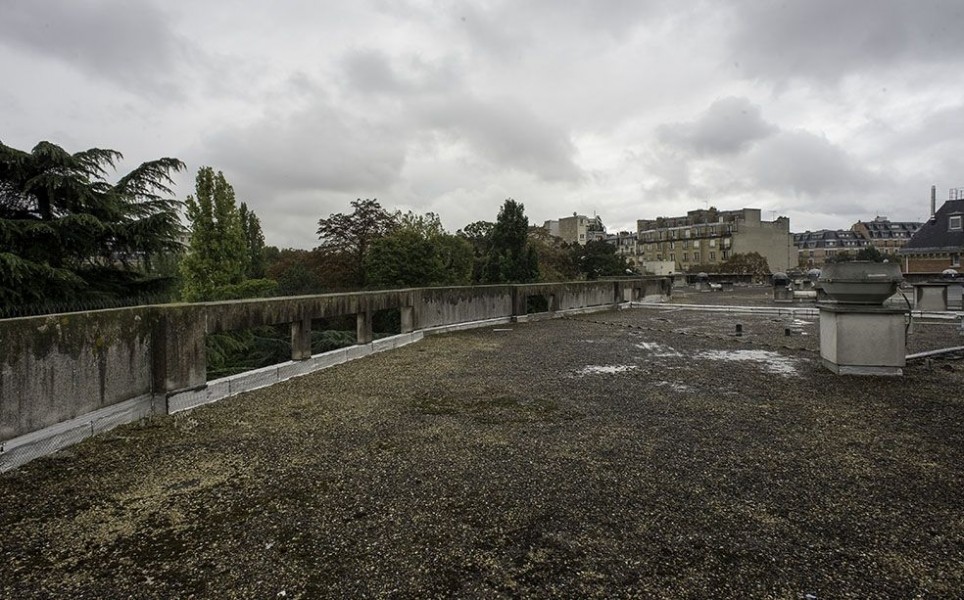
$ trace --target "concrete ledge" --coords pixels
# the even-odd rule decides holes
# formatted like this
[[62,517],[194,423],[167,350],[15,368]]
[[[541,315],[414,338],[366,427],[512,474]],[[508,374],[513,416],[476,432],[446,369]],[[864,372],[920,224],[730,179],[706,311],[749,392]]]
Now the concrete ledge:
[[52,453],[99,433],[107,431],[117,426],[139,420],[154,413],[154,404],[152,395],[144,395],[93,411],[80,416],[7,441],[0,444],[0,473],[15,468],[29,461]]
[[316,355],[304,361],[290,361],[211,381],[205,388],[174,394],[168,400],[168,413],[172,414],[191,409],[242,393],[266,387],[285,380],[304,375],[376,353],[394,349],[423,339],[424,334],[420,331],[382,338],[371,343],[347,347]]
[[676,310],[692,310],[706,312],[740,313],[759,314],[770,314],[780,316],[805,316],[814,317],[820,315],[817,307],[763,306],[732,306],[685,304],[654,304],[634,302],[631,307],[671,311]]
[[633,303],[626,302],[618,304],[608,304],[582,308],[566,309],[562,310],[488,319],[427,328],[419,331],[427,335],[433,335],[513,323],[533,322],[561,318],[566,316],[601,312],[634,307]]
[[902,376],[902,367],[888,366],[871,366],[849,365],[838,365],[826,359],[822,359],[823,364],[826,368],[839,375],[879,376]]
[[512,317],[501,317],[492,319],[481,320],[427,328],[420,331],[425,335],[434,335],[478,328],[494,325],[500,325],[512,323]]
[[[216,400],[217,396],[214,400],[208,400],[208,395],[209,383],[208,387],[173,394],[167,398],[167,413],[172,414],[200,406]],[[229,390],[229,384],[218,384],[225,387]],[[215,393],[222,393],[221,389]]]

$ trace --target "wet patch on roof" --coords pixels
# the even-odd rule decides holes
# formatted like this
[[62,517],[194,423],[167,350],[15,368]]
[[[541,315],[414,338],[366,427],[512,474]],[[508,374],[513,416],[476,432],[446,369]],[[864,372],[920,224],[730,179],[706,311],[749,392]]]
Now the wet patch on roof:
[[697,391],[695,387],[680,382],[672,381],[659,381],[654,383],[654,387],[666,387],[675,392],[682,393]]
[[788,377],[798,375],[797,365],[800,359],[789,358],[773,351],[765,350],[713,350],[699,353],[693,358],[700,359],[722,361],[757,363],[764,371]]
[[634,365],[588,365],[574,373],[578,376],[606,374],[616,374],[636,370],[638,367]]
[[639,349],[644,350],[652,357],[662,358],[671,357],[676,358],[684,355],[671,346],[654,342],[641,341],[634,346]]

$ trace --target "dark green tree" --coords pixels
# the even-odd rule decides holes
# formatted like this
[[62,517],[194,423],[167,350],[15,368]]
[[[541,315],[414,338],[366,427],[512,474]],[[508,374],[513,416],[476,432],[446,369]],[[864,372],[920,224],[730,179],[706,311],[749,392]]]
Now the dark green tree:
[[104,178],[122,156],[118,151],[94,148],[72,154],[47,141],[38,143],[29,153],[0,143],[0,303],[10,305],[93,300],[117,300],[160,291],[171,279],[152,277],[151,260],[157,256],[179,251],[181,227],[177,212],[181,202],[171,198],[172,173],[183,169],[183,163],[171,157],[145,162],[112,184]]
[[855,256],[855,260],[860,261],[865,261],[882,262],[887,258],[879,250],[879,249],[872,245],[868,245],[857,252]]
[[747,274],[752,275],[754,280],[760,281],[768,279],[771,274],[766,258],[757,252],[751,252],[749,253],[736,253],[731,255],[728,260],[721,264],[718,270],[719,273]]
[[373,242],[365,263],[368,284],[384,287],[411,287],[437,285],[461,285],[470,283],[472,264],[471,246],[463,238],[446,233],[437,215],[431,212],[420,216],[410,212],[406,214],[396,213],[395,217],[397,225],[391,232]]
[[503,204],[491,233],[491,243],[483,271],[483,283],[525,283],[538,281],[539,275],[538,258],[534,249],[528,242],[528,220],[524,212],[524,205],[509,198]]
[[457,231],[456,235],[467,241],[471,246],[473,258],[472,275],[472,281],[478,283],[484,281],[484,272],[492,241],[492,234],[495,224],[491,222],[483,221],[478,221],[469,224],[462,229]]
[[259,218],[253,211],[249,210],[246,203],[242,202],[239,208],[239,216],[247,253],[247,267],[246,276],[250,279],[264,278],[266,265],[264,237]]
[[332,214],[327,218],[319,220],[319,227],[317,231],[321,244],[320,249],[334,255],[347,255],[351,259],[352,269],[348,276],[347,284],[353,286],[362,286],[366,285],[365,268],[365,259],[373,241],[385,235],[397,226],[395,216],[385,211],[375,199],[357,200],[352,202],[353,212],[346,214],[340,213]]
[[544,227],[530,227],[528,242],[535,250],[538,258],[540,281],[547,282],[553,282],[573,280],[580,277],[580,270],[573,253],[571,246],[557,237],[550,234]]
[[196,177],[196,196],[188,196],[186,203],[190,234],[188,251],[181,264],[183,299],[190,302],[215,299],[219,288],[240,285],[245,278],[247,267],[247,253],[243,231],[233,188],[220,170],[216,175],[211,167],[200,167]]
[[595,240],[587,242],[584,246],[573,245],[574,260],[583,276],[590,281],[603,277],[623,276],[632,270],[625,257],[616,253],[616,247],[612,244],[602,240]]
[[412,229],[402,228],[373,242],[370,253],[366,256],[365,268],[367,275],[367,280],[370,285],[381,287],[414,287],[434,285],[444,278],[444,269],[437,253],[435,244],[429,239],[420,235]]
[[[221,172],[215,173],[211,167],[200,167],[196,179],[196,195],[188,197],[185,203],[189,222],[190,238],[188,250],[181,262],[182,298],[189,302],[269,296],[276,292],[277,284],[272,280],[249,278],[251,249],[246,238],[240,210],[236,203],[234,190]],[[246,220],[257,225],[257,217],[246,209]],[[258,253],[263,255],[263,241],[259,241]],[[260,239],[260,225],[255,232]]]
[[855,259],[855,255],[848,250],[841,250],[832,256],[828,256],[825,260],[826,263],[837,263],[850,262]]

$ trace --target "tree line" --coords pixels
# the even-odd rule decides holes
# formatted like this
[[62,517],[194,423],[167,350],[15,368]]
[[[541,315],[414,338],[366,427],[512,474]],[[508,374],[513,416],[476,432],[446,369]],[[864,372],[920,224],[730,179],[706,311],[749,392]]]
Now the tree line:
[[349,211],[318,219],[318,246],[310,251],[266,246],[259,218],[246,202],[238,202],[233,188],[222,173],[206,166],[197,171],[194,193],[181,200],[174,197],[172,176],[186,167],[175,157],[146,162],[111,182],[108,177],[123,155],[115,150],[94,148],[74,153],[45,140],[28,152],[0,144],[0,302],[10,314],[103,307],[143,302],[198,301],[399,287],[564,281],[626,274],[629,264],[606,242],[567,245],[538,227],[530,226],[522,203],[506,198],[493,221],[477,221],[453,233],[446,231],[436,213],[389,212],[374,198],[350,202]]

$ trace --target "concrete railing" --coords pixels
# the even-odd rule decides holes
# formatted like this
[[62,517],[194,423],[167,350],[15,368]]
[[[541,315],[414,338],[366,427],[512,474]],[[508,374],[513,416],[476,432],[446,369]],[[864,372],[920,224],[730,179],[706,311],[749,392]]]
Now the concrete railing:
[[[537,316],[557,316],[574,311],[606,310],[627,302],[666,298],[671,295],[671,279],[654,277],[625,280],[544,284],[409,289],[204,303],[159,305],[0,320],[0,472],[110,428],[154,414],[169,414],[419,339],[426,333],[526,319],[529,297],[538,296],[549,311]],[[291,361],[236,376],[206,381],[206,335],[258,326],[291,324]],[[311,320],[356,315],[357,345],[312,357]],[[371,324],[375,311],[397,309],[401,316],[401,336],[374,341]]]

